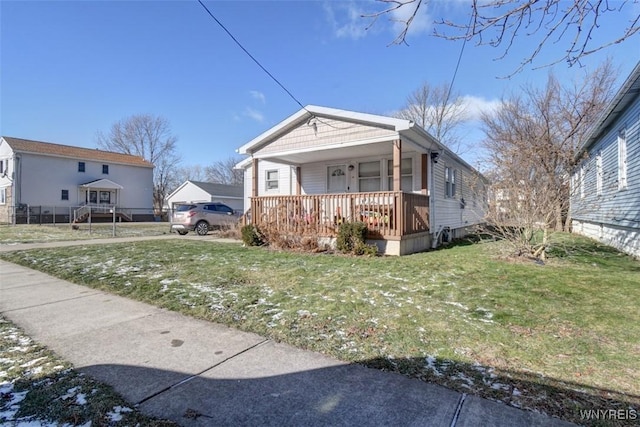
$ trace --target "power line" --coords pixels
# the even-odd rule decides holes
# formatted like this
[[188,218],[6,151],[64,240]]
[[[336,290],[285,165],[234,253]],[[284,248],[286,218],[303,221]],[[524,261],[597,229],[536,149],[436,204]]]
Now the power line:
[[264,67],[233,35],[214,15],[201,0],[197,0],[210,16],[228,35],[260,68],[275,82],[297,103],[300,107],[311,114],[305,107],[287,88]]
[[[464,38],[460,53],[457,62],[447,94],[444,105],[446,106],[449,100],[451,93],[457,74],[461,61],[463,55],[467,40],[467,38]],[[468,28],[472,25],[471,24],[473,17],[473,13],[471,13]]]

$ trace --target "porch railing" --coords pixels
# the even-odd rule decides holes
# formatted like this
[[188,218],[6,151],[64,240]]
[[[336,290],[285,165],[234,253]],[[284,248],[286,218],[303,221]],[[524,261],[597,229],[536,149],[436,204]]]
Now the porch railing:
[[335,236],[339,225],[346,221],[360,221],[367,224],[369,237],[375,239],[394,237],[429,231],[429,209],[428,196],[419,194],[396,192],[369,192],[365,193],[349,193],[289,196],[263,196],[251,198],[251,212],[252,222],[259,226],[268,226],[281,232],[301,234],[316,234],[322,236]]

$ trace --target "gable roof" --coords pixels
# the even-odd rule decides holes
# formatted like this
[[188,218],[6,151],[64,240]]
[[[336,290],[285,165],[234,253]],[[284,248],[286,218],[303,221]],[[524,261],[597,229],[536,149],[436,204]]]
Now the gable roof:
[[434,150],[446,154],[461,164],[479,174],[483,180],[488,181],[476,169],[447,147],[436,139],[424,129],[410,120],[391,117],[311,105],[307,105],[296,113],[261,134],[236,150],[240,154],[249,156],[238,163],[235,168],[244,169],[250,166],[252,162],[252,157],[257,151],[301,125],[308,122],[313,118],[321,118],[332,119],[365,125],[387,129],[398,133],[399,137],[425,150]]
[[[250,154],[298,126],[314,117],[319,117],[340,120],[367,125],[385,128],[398,132],[409,129],[413,127],[413,122],[408,120],[338,109],[312,105],[308,105],[296,113],[261,134],[239,148],[237,152],[241,154]],[[429,135],[432,140],[434,138]]]
[[626,109],[640,94],[640,60],[634,68],[613,99],[603,111],[595,123],[587,133],[585,139],[576,155],[579,156],[584,150],[588,150],[601,136],[607,129]]
[[14,152],[38,154],[59,157],[69,158],[92,161],[99,161],[144,167],[153,167],[153,164],[141,158],[143,157],[95,149],[85,148],[31,140],[3,136],[2,139],[11,147]]
[[99,179],[97,180],[91,181],[80,185],[80,187],[85,188],[89,188],[110,189],[117,189],[121,190],[125,187],[112,181],[108,179]]
[[195,185],[210,195],[213,196],[242,199],[244,196],[244,187],[241,185],[235,185],[223,184],[208,182],[194,181],[188,180],[183,183],[169,195],[165,198],[169,199],[171,198],[182,189],[189,184]]

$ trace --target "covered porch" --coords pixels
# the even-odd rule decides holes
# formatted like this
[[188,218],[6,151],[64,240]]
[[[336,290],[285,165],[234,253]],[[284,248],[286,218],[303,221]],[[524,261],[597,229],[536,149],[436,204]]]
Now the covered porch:
[[117,183],[108,179],[99,179],[78,186],[78,200],[81,206],[73,212],[73,222],[75,223],[87,221],[90,218],[111,218],[115,216],[117,220],[131,221],[132,217],[131,212],[118,207],[120,195],[124,187]]

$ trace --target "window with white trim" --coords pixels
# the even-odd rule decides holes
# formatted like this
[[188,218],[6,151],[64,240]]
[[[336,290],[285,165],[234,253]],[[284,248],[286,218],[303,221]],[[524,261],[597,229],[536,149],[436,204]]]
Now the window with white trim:
[[580,166],[579,174],[580,173],[579,177],[580,193],[580,198],[584,198],[585,196],[585,166],[583,162]]
[[62,189],[61,192],[61,200],[69,200],[69,190],[65,189]]
[[78,172],[85,172],[85,162],[78,162]]
[[618,140],[617,138],[618,146],[618,190],[627,189],[627,152],[626,133],[626,129],[622,129],[618,134]]
[[268,191],[273,190],[277,190],[279,187],[279,171],[277,170],[267,170],[266,173],[266,190]]
[[[413,188],[413,163],[412,158],[403,158],[401,161],[401,190],[406,191],[411,191]],[[388,160],[387,164],[388,178],[388,190],[393,192],[393,160]]]
[[6,202],[6,188],[0,188],[0,205],[4,205]]
[[596,194],[598,195],[602,195],[603,177],[602,153],[598,152],[596,156]]
[[456,186],[457,170],[450,167],[445,167],[445,197],[452,198],[456,196]]
[[359,191],[364,192],[381,191],[381,161],[372,161],[370,162],[362,162],[358,164]]

